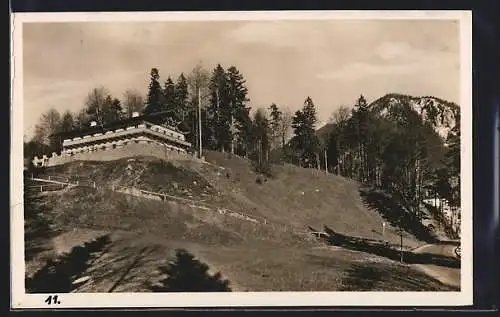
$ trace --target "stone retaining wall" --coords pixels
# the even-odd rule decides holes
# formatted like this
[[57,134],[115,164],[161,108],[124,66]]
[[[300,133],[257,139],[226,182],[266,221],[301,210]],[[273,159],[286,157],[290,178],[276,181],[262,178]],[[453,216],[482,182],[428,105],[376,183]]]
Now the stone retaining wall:
[[168,161],[183,160],[195,159],[194,155],[187,153],[169,149],[165,146],[157,143],[130,143],[121,147],[113,148],[108,148],[104,150],[98,150],[90,152],[82,152],[71,155],[64,154],[58,155],[54,153],[51,157],[45,156],[41,158],[35,157],[33,161],[34,166],[52,166],[59,165],[78,160],[105,161],[110,161],[128,157],[139,156],[151,156]]

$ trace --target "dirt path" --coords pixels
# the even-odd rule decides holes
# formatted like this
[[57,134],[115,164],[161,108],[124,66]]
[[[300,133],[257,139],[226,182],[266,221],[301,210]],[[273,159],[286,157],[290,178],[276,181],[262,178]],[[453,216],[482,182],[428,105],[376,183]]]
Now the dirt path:
[[[417,268],[436,279],[445,284],[456,287],[460,288],[460,268],[454,268],[436,265],[437,264],[412,264]],[[455,257],[455,249],[458,245],[455,243],[440,243],[438,244],[428,244],[417,248],[413,250],[414,253],[421,254],[427,254],[443,256],[450,257]]]

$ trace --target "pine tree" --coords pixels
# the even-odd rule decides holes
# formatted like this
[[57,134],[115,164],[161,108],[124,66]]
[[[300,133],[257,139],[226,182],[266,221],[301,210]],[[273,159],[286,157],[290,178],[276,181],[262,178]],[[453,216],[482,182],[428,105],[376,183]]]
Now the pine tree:
[[357,148],[357,155],[359,162],[359,169],[357,173],[360,181],[365,182],[367,181],[367,177],[368,171],[367,172],[368,161],[367,148],[369,136],[368,137],[369,129],[369,120],[368,105],[366,100],[362,94],[358,99],[354,107],[353,116],[356,126],[356,137],[358,141]]
[[317,121],[315,106],[311,98],[307,97],[304,103],[302,110],[297,111],[293,119],[292,125],[294,132],[294,136],[291,141],[291,146],[295,153],[296,158],[298,165],[305,167],[318,167],[317,162],[319,147],[319,140],[315,133],[315,125]]
[[341,175],[345,175],[345,159],[348,148],[347,143],[345,139],[346,135],[346,129],[352,112],[347,106],[341,106],[333,112],[330,119],[330,122],[334,127],[328,138],[327,150],[328,164],[332,170],[334,172]]
[[111,106],[112,120],[114,121],[118,121],[123,119],[123,115],[124,115],[122,106],[120,100],[116,98],[113,98]]
[[69,132],[73,130],[75,126],[75,124],[72,113],[69,111],[65,111],[62,117],[59,130],[62,132]]
[[149,90],[147,95],[146,106],[144,110],[144,114],[149,114],[162,111],[164,103],[162,89],[159,81],[160,77],[159,72],[157,68],[152,68],[150,74],[150,79]]
[[342,150],[340,141],[342,137],[342,132],[341,128],[337,124],[329,135],[327,147],[328,166],[338,175],[341,173],[340,170],[341,158]]
[[207,110],[209,116],[209,120],[211,128],[211,133],[212,139],[210,143],[212,148],[222,151],[228,150],[230,147],[231,137],[230,130],[231,110],[229,100],[229,90],[227,74],[222,66],[218,64],[213,71],[211,76],[209,85],[210,97],[210,104]]
[[256,171],[270,177],[271,171],[270,162],[269,158],[270,146],[270,130],[269,121],[263,109],[257,109],[254,115],[252,136],[253,140],[252,153],[251,157],[254,163]]
[[280,130],[280,126],[281,128],[283,118],[283,114],[275,103],[273,103],[269,106],[270,114],[270,128],[271,147],[274,149],[280,146],[282,142],[281,137]]
[[451,190],[451,194],[450,205],[456,207],[460,206],[460,168],[461,164],[460,159],[460,146],[461,142],[460,137],[460,118],[458,117],[455,125],[452,129],[447,137],[446,141],[447,145],[445,157],[446,161],[446,166],[449,172],[449,178]]
[[248,143],[251,137],[251,127],[250,125],[251,121],[249,115],[250,108],[246,106],[249,99],[247,98],[248,90],[246,86],[246,82],[243,76],[235,66],[230,66],[227,71],[229,94],[229,105],[231,110],[229,122],[230,128],[230,145],[231,153],[235,153],[235,149],[238,145],[241,150],[241,154],[246,155]]
[[173,126],[177,126],[181,121],[180,114],[180,110],[178,107],[176,94],[175,85],[173,81],[170,76],[169,76],[164,84],[163,95],[163,100],[162,111],[166,111],[167,113],[166,117],[169,125]]
[[188,85],[187,80],[183,73],[181,73],[178,78],[175,85],[175,97],[176,109],[178,109],[179,116],[182,123],[185,123],[189,112],[188,89]]
[[121,103],[119,99],[115,98],[108,94],[105,99],[103,104],[101,114],[102,114],[101,119],[99,123],[102,126],[114,122],[121,120],[123,115],[122,111]]

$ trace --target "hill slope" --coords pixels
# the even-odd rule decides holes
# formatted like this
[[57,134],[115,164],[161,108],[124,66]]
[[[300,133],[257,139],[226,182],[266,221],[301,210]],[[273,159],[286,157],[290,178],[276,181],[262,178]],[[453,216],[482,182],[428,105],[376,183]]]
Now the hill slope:
[[[371,246],[384,238],[396,248],[399,244],[399,233],[390,225],[392,214],[381,214],[365,204],[363,190],[356,182],[322,172],[290,166],[275,166],[275,177],[259,182],[248,160],[216,152],[206,152],[207,163],[188,161],[171,164],[149,157],[138,157],[110,162],[76,162],[45,169],[38,177],[68,177],[75,181],[96,182],[97,188],[75,187],[44,195],[45,212],[64,237],[50,240],[55,245],[65,244],[67,249],[82,242],[77,236],[89,236],[80,232],[112,233],[114,244],[106,251],[109,255],[85,272],[94,278],[82,291],[148,291],[148,283],[160,280],[157,269],[176,248],[186,248],[209,265],[212,271],[219,271],[230,280],[233,290],[245,291],[288,290],[332,290],[351,289],[358,279],[359,268],[353,266],[376,265],[381,273],[380,279],[393,271],[395,282],[373,283],[372,290],[417,289],[447,289],[435,281],[382,255],[353,247],[327,246],[324,241],[313,237],[311,230],[328,231]],[[203,208],[194,203],[149,200],[112,191],[109,187],[121,185],[162,192],[215,207]],[[265,223],[255,223],[216,212],[219,206],[260,219],[266,219]],[[404,247],[411,248],[423,243],[407,231],[404,235]],[[133,274],[125,282],[119,279],[135,256]],[[414,286],[411,281],[416,275],[423,286]],[[106,274],[121,282],[112,283]],[[145,250],[155,250],[143,256],[139,256]],[[387,222],[383,235],[382,222]]]
[[[162,192],[211,204],[246,214],[259,219],[264,218],[268,223],[288,226],[300,231],[308,231],[309,226],[321,232],[325,225],[337,232],[367,238],[382,239],[382,224],[386,221],[385,239],[395,243],[399,242],[399,235],[382,216],[378,211],[365,204],[361,186],[352,180],[315,170],[301,168],[291,165],[274,166],[274,177],[264,180],[260,185],[257,181],[258,175],[254,173],[248,160],[239,157],[217,152],[205,152],[208,164],[190,161],[178,162],[173,165],[154,158],[140,157],[109,162],[75,162],[47,169],[42,175],[63,175],[72,178],[89,179],[101,185],[130,186],[151,191]],[[418,239],[409,234],[405,234],[406,244],[413,246],[418,244]]]

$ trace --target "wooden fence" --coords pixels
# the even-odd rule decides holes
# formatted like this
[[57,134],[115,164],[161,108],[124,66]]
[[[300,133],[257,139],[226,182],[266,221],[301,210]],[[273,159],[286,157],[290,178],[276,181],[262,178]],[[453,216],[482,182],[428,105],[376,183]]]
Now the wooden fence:
[[73,177],[56,176],[50,176],[46,179],[40,178],[36,178],[32,176],[29,180],[36,182],[48,183],[41,185],[33,185],[29,187],[40,188],[40,192],[61,190],[68,186],[75,187],[108,188],[113,191],[138,197],[163,201],[180,201],[189,203],[191,208],[192,207],[204,210],[209,210],[224,215],[255,223],[265,224],[269,223],[265,217],[252,216],[239,212],[195,200],[168,194],[163,192],[154,192],[132,187],[118,185],[104,186],[97,185],[95,181],[89,180],[77,180],[73,182],[68,182]]
[[[274,231],[285,232],[292,232],[303,235],[312,235],[318,238],[324,238],[330,236],[324,232],[305,230],[300,230],[294,227],[285,224],[269,222],[265,217],[251,216],[247,214],[229,209],[217,206],[204,202],[168,194],[163,192],[155,192],[137,188],[118,185],[103,186],[96,183],[95,181],[87,179],[81,179],[75,180],[75,178],[70,176],[51,176],[46,179],[32,177],[30,180],[37,182],[42,182],[47,184],[39,185],[32,186],[40,189],[41,192],[60,190],[69,187],[107,188],[115,192],[148,199],[152,199],[162,201],[176,201],[188,203],[190,207],[218,213],[222,215],[227,216],[262,225],[270,225]],[[64,182],[59,180],[71,180],[74,182]]]

